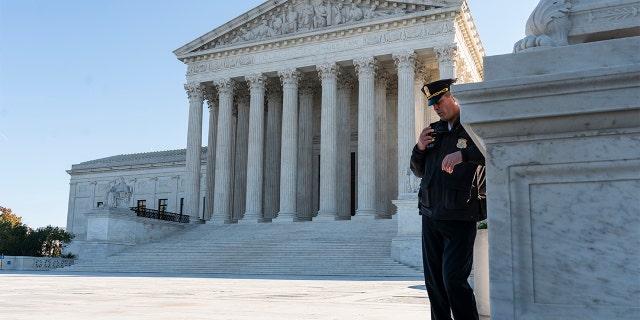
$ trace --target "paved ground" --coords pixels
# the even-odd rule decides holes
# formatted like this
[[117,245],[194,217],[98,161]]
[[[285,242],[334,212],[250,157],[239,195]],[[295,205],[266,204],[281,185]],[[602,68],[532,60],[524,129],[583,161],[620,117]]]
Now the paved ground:
[[14,320],[23,319],[167,319],[276,320],[347,319],[351,320],[428,319],[430,311],[426,292],[422,279],[407,279],[316,277],[318,278],[266,277],[208,276],[197,275],[183,276],[164,274],[121,274],[34,272],[16,272],[0,271],[0,319]]

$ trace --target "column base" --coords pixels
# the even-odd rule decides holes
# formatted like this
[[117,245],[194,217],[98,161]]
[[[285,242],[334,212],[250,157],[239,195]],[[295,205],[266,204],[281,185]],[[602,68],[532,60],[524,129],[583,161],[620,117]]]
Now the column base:
[[332,219],[332,221],[335,220],[338,215],[338,212],[336,211],[327,211],[319,210],[317,216],[315,217],[313,217],[313,221],[318,221],[318,219],[324,219],[322,220]]
[[372,221],[377,219],[377,215],[367,214],[356,213],[356,215],[352,217],[351,216],[351,220],[356,221]]
[[290,223],[296,221],[296,213],[294,212],[279,212],[277,216],[277,218],[273,219],[272,223]]
[[315,222],[332,222],[337,220],[337,217],[333,215],[321,215],[319,212],[318,216],[313,218],[312,221]]

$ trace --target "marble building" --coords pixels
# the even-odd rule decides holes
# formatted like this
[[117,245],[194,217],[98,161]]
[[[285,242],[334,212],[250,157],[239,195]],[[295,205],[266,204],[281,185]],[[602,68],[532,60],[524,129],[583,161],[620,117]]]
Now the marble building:
[[[130,207],[142,207],[188,215],[191,223],[250,223],[390,218],[400,211],[392,202],[415,195],[418,186],[407,170],[412,146],[421,127],[438,119],[427,111],[419,89],[423,83],[441,78],[457,77],[461,83],[482,81],[484,51],[466,1],[415,1],[271,0],[175,50],[176,57],[185,64],[189,119],[186,149],[116,156],[72,165],[67,228],[81,239],[91,237],[90,212],[126,210]],[[209,123],[208,140],[202,141],[203,120]],[[116,182],[126,185],[125,192],[115,192]]]

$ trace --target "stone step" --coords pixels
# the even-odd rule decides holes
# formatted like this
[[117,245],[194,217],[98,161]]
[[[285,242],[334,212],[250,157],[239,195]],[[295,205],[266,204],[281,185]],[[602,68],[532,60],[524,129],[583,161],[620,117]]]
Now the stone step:
[[61,270],[66,271],[101,272],[136,272],[232,274],[293,275],[324,275],[394,277],[422,277],[422,272],[394,261],[390,256],[391,240],[397,233],[397,222],[393,220],[373,220],[365,221],[309,222],[217,225],[213,224],[195,225],[188,230],[155,242],[136,246],[100,261],[82,262]]

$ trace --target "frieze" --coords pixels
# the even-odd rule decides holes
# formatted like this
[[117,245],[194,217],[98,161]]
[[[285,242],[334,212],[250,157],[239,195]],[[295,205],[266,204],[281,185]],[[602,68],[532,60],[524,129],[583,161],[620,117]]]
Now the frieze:
[[386,45],[390,43],[427,38],[431,36],[445,34],[455,32],[454,22],[450,21],[443,21],[405,29],[383,32],[347,39],[339,40],[283,50],[248,55],[198,63],[190,63],[187,71],[187,75],[191,75],[212,72],[258,64],[276,61],[293,59],[294,58],[327,53],[352,49],[359,49],[366,46]]
[[250,65],[254,63],[254,56],[250,55],[251,56],[245,56],[235,57],[201,63],[189,64],[187,71],[187,75],[192,74],[202,73],[209,72],[213,72],[221,70],[226,69]]

